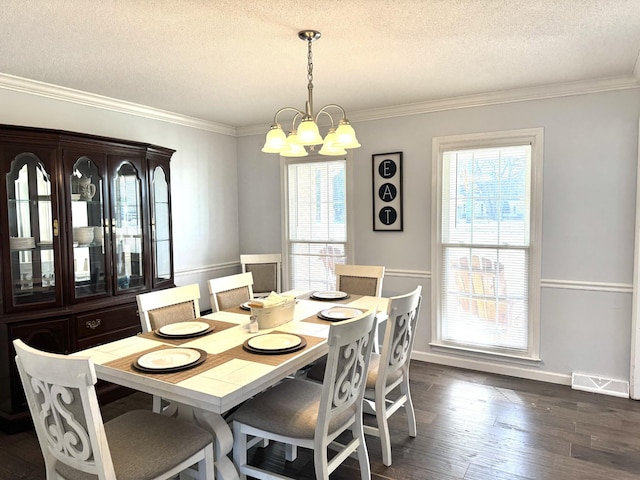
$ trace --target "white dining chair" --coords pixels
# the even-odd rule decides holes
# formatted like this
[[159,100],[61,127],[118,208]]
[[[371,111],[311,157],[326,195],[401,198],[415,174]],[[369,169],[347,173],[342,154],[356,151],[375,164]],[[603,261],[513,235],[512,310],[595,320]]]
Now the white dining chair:
[[[284,445],[313,449],[315,473],[317,479],[328,479],[330,474],[353,453],[357,454],[362,480],[370,480],[370,467],[363,429],[363,396],[371,350],[375,323],[374,310],[370,310],[360,316],[330,326],[328,338],[329,351],[324,384],[320,384],[298,379],[288,379],[248,401],[234,413],[233,422],[234,441],[233,458],[243,480],[248,476],[264,479],[283,479],[287,478],[248,463],[249,439],[253,437],[270,441],[284,442]],[[349,429],[353,433],[346,444],[338,444],[336,438]],[[328,449],[338,449],[337,453],[329,459]]]
[[140,294],[136,297],[141,326],[143,332],[150,332],[170,323],[191,320],[200,316],[200,309],[199,305],[200,291],[198,283],[193,285],[182,286]]
[[[198,284],[182,286],[140,294],[136,297],[142,332],[151,332],[168,324],[192,320],[200,316],[200,309],[199,305],[200,291]],[[152,410],[158,413],[172,414],[176,406],[155,395],[151,398],[153,403]]]
[[281,266],[282,258],[280,253],[273,254],[240,254],[240,260],[243,273],[251,272],[253,277],[253,291],[254,295],[265,296],[272,292],[281,293]]
[[14,340],[17,365],[45,463],[46,479],[51,480],[73,480],[93,478],[100,480],[119,480],[168,479],[187,471],[191,477],[200,480],[214,480],[214,454],[212,434],[193,423],[144,410],[130,411],[105,423],[102,419],[95,389],[96,377],[93,361],[89,358],[73,357],[39,351],[28,346],[20,340]]
[[416,437],[417,432],[415,414],[409,386],[409,370],[411,353],[416,333],[416,327],[419,317],[421,301],[421,285],[408,294],[390,298],[384,339],[380,355],[372,354],[367,379],[364,397],[365,411],[374,413],[376,417],[376,426],[365,425],[365,433],[380,437],[382,448],[382,457],[384,465],[388,466],[392,464],[391,447],[388,418],[402,407],[404,407],[408,422],[409,436]]
[[[362,295],[380,297],[382,296],[382,289],[385,270],[385,266],[343,264],[335,264],[336,285],[336,289],[343,292],[354,295]],[[373,351],[375,353],[379,353],[379,328],[376,328]],[[386,319],[386,313],[378,313],[378,325]]]
[[215,312],[238,306],[254,298],[253,289],[253,277],[251,272],[236,274],[207,280],[211,301],[212,312]]
[[384,266],[335,264],[336,285],[336,289],[353,295],[382,296],[382,290],[385,268]]

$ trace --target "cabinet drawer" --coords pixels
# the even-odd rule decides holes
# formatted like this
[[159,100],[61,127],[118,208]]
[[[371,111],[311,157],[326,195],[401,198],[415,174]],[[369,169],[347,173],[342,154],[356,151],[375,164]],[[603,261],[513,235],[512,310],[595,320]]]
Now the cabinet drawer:
[[95,335],[78,340],[77,345],[77,350],[82,350],[106,343],[135,335],[140,332],[140,326],[135,327],[130,327],[123,329]]
[[130,305],[96,311],[85,314],[80,314],[75,317],[76,321],[77,335],[78,339],[94,336],[130,327],[140,326],[140,322],[137,313],[137,305]]

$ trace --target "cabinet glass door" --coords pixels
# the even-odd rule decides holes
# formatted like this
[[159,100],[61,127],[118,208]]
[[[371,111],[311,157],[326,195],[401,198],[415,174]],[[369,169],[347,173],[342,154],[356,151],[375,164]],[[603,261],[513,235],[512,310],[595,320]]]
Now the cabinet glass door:
[[159,166],[152,171],[152,192],[153,204],[152,219],[153,229],[152,236],[154,257],[154,284],[158,284],[165,280],[171,280],[172,276],[171,253],[171,237],[170,218],[169,189],[165,169]]
[[13,306],[56,302],[56,279],[54,247],[53,241],[54,231],[52,208],[52,192],[51,177],[44,165],[33,153],[23,153],[16,156],[11,165],[11,169],[7,176],[8,219],[12,302]]
[[103,213],[104,209],[102,178],[96,163],[86,156],[80,156],[74,164],[69,180],[71,199],[73,262],[75,298],[81,298],[107,293],[108,287],[105,262],[106,258],[105,249]]
[[145,286],[143,263],[143,215],[142,210],[141,179],[138,171],[131,162],[123,162],[119,167],[114,178],[113,191],[114,204],[113,235],[113,243],[115,255],[117,283],[117,291],[124,291]]

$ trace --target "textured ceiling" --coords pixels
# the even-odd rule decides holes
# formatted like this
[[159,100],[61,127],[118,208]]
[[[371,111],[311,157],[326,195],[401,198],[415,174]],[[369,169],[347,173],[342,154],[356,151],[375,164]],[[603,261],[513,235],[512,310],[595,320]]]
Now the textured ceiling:
[[431,100],[567,82],[618,77],[638,76],[638,57],[640,46],[640,0],[324,0],[313,2],[289,0],[2,0],[0,7],[0,72],[149,106],[236,127],[270,123],[277,108],[289,106],[305,108],[307,45],[296,37],[299,29],[321,30],[322,38],[313,44],[315,107],[337,102],[350,112]]

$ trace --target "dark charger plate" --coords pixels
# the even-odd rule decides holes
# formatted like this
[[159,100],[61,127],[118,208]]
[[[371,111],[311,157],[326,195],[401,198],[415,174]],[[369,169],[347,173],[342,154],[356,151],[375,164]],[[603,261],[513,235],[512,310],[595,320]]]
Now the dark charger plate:
[[196,360],[188,364],[184,365],[159,369],[153,369],[144,367],[139,365],[137,359],[132,363],[132,367],[137,370],[146,373],[171,373],[189,369],[193,368],[203,363],[206,359],[208,355],[206,351],[200,349],[194,348],[190,348],[188,349],[199,351],[200,357]]

